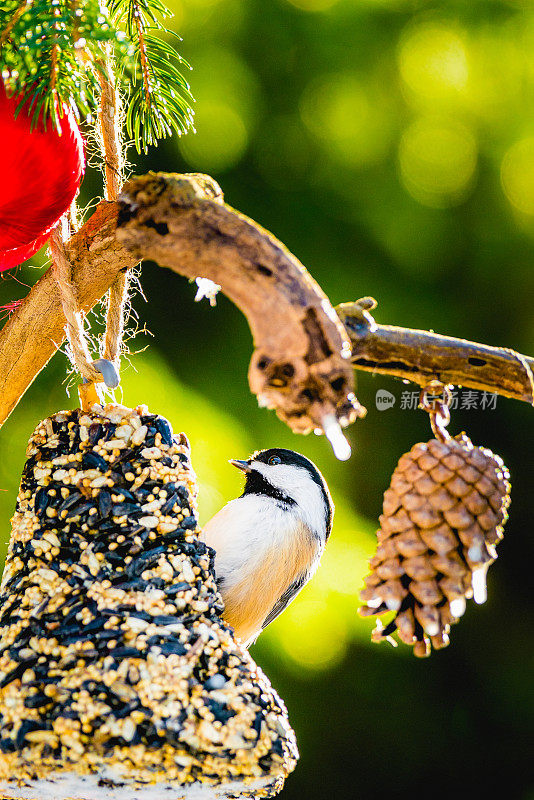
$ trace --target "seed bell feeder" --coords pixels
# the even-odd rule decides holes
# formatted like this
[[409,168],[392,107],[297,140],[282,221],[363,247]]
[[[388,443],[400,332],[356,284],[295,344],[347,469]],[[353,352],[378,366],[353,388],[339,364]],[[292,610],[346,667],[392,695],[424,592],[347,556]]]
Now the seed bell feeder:
[[213,551],[199,540],[196,504],[197,487],[185,434],[173,435],[168,421],[145,407],[95,406],[88,412],[81,409],[59,412],[39,424],[30,439],[13,521],[9,551],[0,589],[0,797],[12,800],[167,800],[206,798],[267,797],[277,793],[296,762],[297,749],[284,704],[220,616],[223,609],[213,574]]

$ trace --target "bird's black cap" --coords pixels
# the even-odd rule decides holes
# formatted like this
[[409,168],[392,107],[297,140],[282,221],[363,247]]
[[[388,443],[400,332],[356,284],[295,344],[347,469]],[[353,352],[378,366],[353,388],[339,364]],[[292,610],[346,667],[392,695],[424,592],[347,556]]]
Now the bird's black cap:
[[255,460],[269,465],[270,458],[280,458],[280,463],[284,464],[297,466],[308,471],[314,482],[322,488],[326,487],[326,483],[323,477],[313,462],[303,455],[291,450],[283,448],[272,448],[258,451],[249,458],[247,463],[250,464]]
[[[325,517],[327,537],[330,533],[334,508],[328,487],[324,478],[313,462],[301,454],[285,448],[272,448],[254,452],[246,462],[250,466],[254,460],[270,465],[272,460],[279,459],[280,464],[296,466],[306,471],[310,477],[321,489],[325,505]],[[265,477],[256,470],[246,472],[246,481],[243,494],[263,494],[274,498],[289,505],[295,504],[294,500],[278,488],[273,486]]]

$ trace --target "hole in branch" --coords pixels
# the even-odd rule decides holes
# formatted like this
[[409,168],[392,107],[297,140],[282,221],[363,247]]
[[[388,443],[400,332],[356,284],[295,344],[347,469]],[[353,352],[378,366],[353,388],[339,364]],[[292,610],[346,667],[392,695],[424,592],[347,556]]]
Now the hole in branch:
[[337,392],[342,390],[344,388],[345,384],[345,379],[343,376],[339,376],[341,377],[336,378],[330,382],[330,384],[333,390]]
[[468,357],[468,362],[471,366],[482,367],[486,365],[487,364],[486,360],[474,357],[470,357],[469,359]]
[[121,226],[126,224],[135,214],[133,207],[126,203],[122,202],[119,205],[119,209],[117,219],[117,227],[121,227]]
[[294,376],[295,370],[294,366],[290,363],[286,363],[282,366],[281,370],[284,376],[289,377],[289,378]]
[[303,323],[306,333],[309,339],[309,347],[305,359],[308,364],[313,364],[324,360],[330,356],[332,352],[317,316],[317,311],[313,308],[309,308],[306,313]]
[[257,269],[260,274],[270,277],[273,275],[272,270],[265,266],[261,264],[257,264]]
[[158,234],[162,235],[166,235],[169,231],[167,223],[163,222],[161,223],[157,223],[153,220],[149,219],[144,224],[145,227],[151,228],[155,229]]

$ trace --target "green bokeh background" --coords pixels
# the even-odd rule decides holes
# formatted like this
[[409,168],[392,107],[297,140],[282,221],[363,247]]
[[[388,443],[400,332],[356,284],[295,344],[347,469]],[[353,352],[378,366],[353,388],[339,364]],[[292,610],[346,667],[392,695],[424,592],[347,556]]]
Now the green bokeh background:
[[[173,28],[183,36],[182,53],[194,67],[190,80],[197,103],[197,134],[167,141],[145,158],[130,154],[135,170],[206,171],[221,183],[228,202],[271,230],[302,260],[335,304],[370,293],[379,300],[378,321],[428,329],[528,352],[534,351],[534,8],[528,1],[452,0],[173,0]],[[467,430],[473,441],[498,451],[512,471],[513,495],[510,518],[496,564],[489,570],[489,601],[479,608],[470,603],[462,622],[452,630],[451,647],[419,662],[406,647],[370,644],[371,621],[357,618],[358,594],[373,546],[382,495],[399,455],[431,434],[424,412],[401,408],[403,393],[415,388],[382,377],[358,376],[358,395],[369,415],[349,431],[355,454],[349,463],[336,462],[323,439],[296,437],[249,394],[246,376],[252,341],[244,317],[221,295],[214,310],[205,302],[194,304],[195,286],[147,263],[134,309],[153,337],[137,336],[122,377],[125,403],[144,402],[188,433],[199,478],[201,521],[240,491],[240,480],[225,461],[265,446],[289,446],[313,458],[328,479],[337,508],[333,534],[317,576],[279,620],[268,629],[251,651],[286,701],[299,741],[302,759],[283,792],[285,800],[405,797],[498,797],[534,800],[533,748],[532,531],[532,410],[525,404],[499,398],[495,409],[465,408],[453,412],[451,431]],[[0,434],[0,504],[4,553],[27,439],[39,419],[77,401],[65,391],[66,358],[60,353],[39,377]],[[0,284],[0,303],[23,296],[40,274],[43,254]],[[102,191],[99,173],[88,173],[81,198],[86,202]],[[388,389],[397,398],[393,409],[377,411],[376,390]]]

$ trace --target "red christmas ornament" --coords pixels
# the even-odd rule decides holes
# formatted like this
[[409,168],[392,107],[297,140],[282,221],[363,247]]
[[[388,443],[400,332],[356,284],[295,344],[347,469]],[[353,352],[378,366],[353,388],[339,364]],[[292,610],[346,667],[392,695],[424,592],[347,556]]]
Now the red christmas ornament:
[[51,230],[70,206],[78,190],[85,167],[82,137],[72,112],[64,105],[59,132],[50,120],[45,127],[41,119],[31,131],[31,113],[26,102],[15,119],[15,111],[20,101],[19,97],[8,97],[0,79],[0,174],[2,178],[2,187],[0,191],[0,271],[20,264],[36,252],[47,240]]

